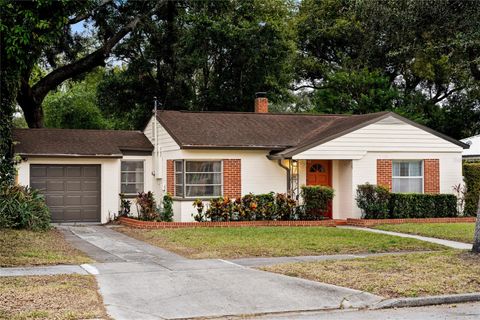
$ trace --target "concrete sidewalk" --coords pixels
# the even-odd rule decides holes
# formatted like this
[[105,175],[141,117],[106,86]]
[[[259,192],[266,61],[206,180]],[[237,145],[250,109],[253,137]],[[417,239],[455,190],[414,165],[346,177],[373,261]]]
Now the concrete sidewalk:
[[422,236],[403,233],[387,231],[375,229],[366,228],[362,227],[344,226],[337,226],[337,228],[350,229],[376,233],[396,236],[415,239],[445,246],[450,248],[464,250],[472,250],[472,244],[470,244],[454,241]]
[[378,303],[383,298],[371,294],[355,290],[248,268],[231,262],[217,259],[190,260],[116,232],[109,228],[97,226],[67,227],[66,231],[71,232],[80,239],[89,243],[85,248],[94,248],[94,254],[98,256],[100,250],[105,251],[105,257],[114,257],[120,261],[93,264],[98,272],[96,276],[108,313],[115,319],[165,319],[203,317],[217,317],[237,315],[337,309],[348,306],[360,308]]

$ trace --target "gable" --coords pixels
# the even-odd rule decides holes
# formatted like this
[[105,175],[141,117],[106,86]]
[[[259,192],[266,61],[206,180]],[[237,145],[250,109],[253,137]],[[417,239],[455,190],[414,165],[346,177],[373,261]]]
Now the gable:
[[149,121],[143,132],[145,134],[152,144],[155,144],[155,140],[154,133],[155,127],[154,123],[156,120],[157,126],[158,144],[161,151],[170,151],[179,150],[180,147],[170,134],[166,130],[159,121],[152,116]]
[[360,159],[368,152],[462,152],[462,147],[439,136],[393,116],[389,116],[385,118],[346,134],[317,146],[312,147],[293,156],[294,159]]

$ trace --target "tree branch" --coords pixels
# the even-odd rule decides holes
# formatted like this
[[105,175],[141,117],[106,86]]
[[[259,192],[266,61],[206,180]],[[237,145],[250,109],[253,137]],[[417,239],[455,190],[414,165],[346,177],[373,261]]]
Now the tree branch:
[[75,24],[82,21],[87,19],[92,16],[93,12],[99,8],[113,1],[111,0],[103,0],[98,6],[88,12],[85,13],[69,19],[68,24],[70,25]]
[[[103,65],[105,60],[109,55],[114,46],[124,38],[129,33],[135,28],[144,16],[139,16],[123,27],[109,39],[105,42],[103,46],[84,57],[76,61],[61,67],[51,72],[35,84],[32,88],[33,93],[35,96],[35,100],[42,101],[49,91],[55,88],[64,81],[72,77],[88,71],[97,66]],[[156,10],[164,1],[159,1],[153,10]]]

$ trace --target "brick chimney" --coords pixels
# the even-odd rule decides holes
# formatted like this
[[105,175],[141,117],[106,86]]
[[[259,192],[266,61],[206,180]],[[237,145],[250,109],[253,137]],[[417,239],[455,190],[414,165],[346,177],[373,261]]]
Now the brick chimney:
[[254,95],[256,96],[255,101],[255,113],[268,113],[268,100],[266,96],[266,92],[258,92]]

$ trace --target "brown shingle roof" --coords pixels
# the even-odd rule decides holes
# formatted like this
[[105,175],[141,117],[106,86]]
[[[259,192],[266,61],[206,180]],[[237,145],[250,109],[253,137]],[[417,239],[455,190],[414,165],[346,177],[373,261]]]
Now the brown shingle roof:
[[18,141],[14,148],[16,153],[21,155],[66,156],[85,156],[108,157],[121,157],[123,152],[152,152],[153,146],[143,133],[139,131],[99,130],[63,129],[51,129],[43,128],[41,129],[14,129],[13,133],[14,141]]
[[195,112],[173,111],[160,111],[156,114],[158,120],[182,148],[203,148],[207,147],[226,148],[258,148],[274,150],[281,150],[302,145],[311,140],[317,140],[328,135],[333,135],[346,129],[369,121],[384,116],[385,112],[363,115],[327,115],[256,113],[228,112]]
[[157,111],[157,119],[178,144],[182,148],[232,148],[263,149],[272,150],[271,158],[287,158],[306,149],[323,143],[377,121],[390,116],[394,117],[460,146],[464,147],[467,145],[433,130],[415,123],[389,111],[360,115],[327,115],[258,113],[228,112],[198,112],[176,111]]

